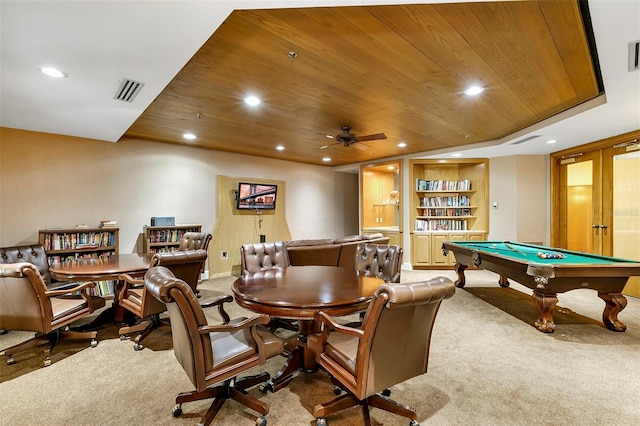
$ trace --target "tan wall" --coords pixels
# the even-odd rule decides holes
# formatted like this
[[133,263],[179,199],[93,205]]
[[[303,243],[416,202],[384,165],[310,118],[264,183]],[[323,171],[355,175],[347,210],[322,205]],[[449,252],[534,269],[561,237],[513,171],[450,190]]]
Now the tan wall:
[[[143,226],[150,223],[151,216],[175,216],[177,223],[201,223],[204,231],[213,232],[217,214],[216,200],[218,175],[225,175],[286,181],[286,219],[293,238],[329,238],[358,233],[358,195],[357,174],[333,172],[330,168],[138,140],[127,140],[114,143],[10,129],[0,127],[0,247],[37,242],[39,229],[51,227],[72,227],[80,222],[96,226],[101,219],[117,220],[120,228],[120,251],[124,253],[141,251]],[[238,250],[243,241],[232,242],[231,250]]]

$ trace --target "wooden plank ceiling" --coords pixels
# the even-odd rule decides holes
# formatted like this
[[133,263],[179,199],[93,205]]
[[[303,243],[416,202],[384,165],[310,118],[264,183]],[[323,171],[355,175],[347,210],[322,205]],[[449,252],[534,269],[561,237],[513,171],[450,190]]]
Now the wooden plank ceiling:
[[[564,0],[314,8],[234,11],[122,137],[138,138],[314,164],[336,166],[480,142],[496,140],[595,97],[600,93],[578,2]],[[348,125],[357,136],[384,133],[388,139],[362,142],[346,147],[325,136],[339,134],[343,125]],[[480,84],[486,90],[477,97],[467,97],[461,92],[472,84]],[[250,93],[262,98],[259,107],[247,107],[242,99]],[[198,139],[186,142],[182,136],[186,132],[194,133]],[[408,143],[404,149],[397,146],[399,141]],[[332,161],[323,164],[322,158],[328,156]],[[290,60],[290,51],[298,56]],[[286,148],[277,152],[276,145]]]

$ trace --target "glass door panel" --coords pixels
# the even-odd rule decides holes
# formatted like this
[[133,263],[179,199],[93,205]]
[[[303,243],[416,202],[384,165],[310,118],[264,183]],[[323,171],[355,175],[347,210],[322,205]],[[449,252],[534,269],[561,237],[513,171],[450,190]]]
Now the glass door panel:
[[[610,206],[605,206],[605,222],[610,222],[611,233],[609,245],[611,246],[611,256],[640,261],[640,151],[637,144],[628,152],[629,148],[621,149],[611,149],[605,151],[605,180],[608,175],[612,176],[611,194],[604,193],[603,201],[611,200]],[[631,277],[625,288],[626,293],[640,298],[640,277]]]
[[588,153],[560,160],[561,169],[564,191],[562,203],[564,207],[561,211],[564,216],[561,220],[563,224],[563,247],[572,250],[602,254],[602,234],[605,229],[600,226],[602,211],[600,203],[600,156],[593,153]]

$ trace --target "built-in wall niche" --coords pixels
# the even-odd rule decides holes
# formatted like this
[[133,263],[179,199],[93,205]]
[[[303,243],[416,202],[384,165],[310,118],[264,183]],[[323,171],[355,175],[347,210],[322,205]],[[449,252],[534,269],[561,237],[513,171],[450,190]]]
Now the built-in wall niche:
[[402,208],[401,180],[402,173],[401,160],[360,166],[361,198],[361,227],[365,233],[377,230],[398,232],[401,228]]

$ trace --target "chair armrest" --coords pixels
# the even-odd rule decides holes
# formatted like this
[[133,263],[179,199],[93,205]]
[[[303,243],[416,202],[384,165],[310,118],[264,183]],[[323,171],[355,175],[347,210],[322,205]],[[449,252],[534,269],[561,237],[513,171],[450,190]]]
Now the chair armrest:
[[320,322],[325,326],[323,329],[323,335],[325,332],[336,331],[345,334],[351,335],[357,337],[361,337],[365,334],[362,329],[350,327],[340,324],[334,320],[331,316],[322,311],[316,313],[313,320]]
[[87,292],[88,288],[92,288],[96,286],[96,282],[86,281],[88,282],[83,282],[73,287],[56,290],[46,290],[44,294],[48,297],[60,296],[65,295],[72,295],[72,293],[81,292]]
[[135,278],[128,274],[122,274],[117,277],[123,284],[119,291],[117,295],[117,300],[122,300],[126,298],[126,294],[129,289],[140,286],[144,286],[144,279],[139,279]]
[[224,309],[224,303],[229,303],[233,302],[233,297],[229,295],[225,295],[210,299],[200,303],[200,305],[203,309],[217,306],[219,313],[223,320],[223,324],[226,324],[230,322],[230,318]]
[[249,328],[261,324],[269,324],[270,318],[266,315],[258,315],[244,320],[240,322],[232,324],[208,325],[203,326],[198,328],[198,333],[203,334],[214,332],[231,332]]

